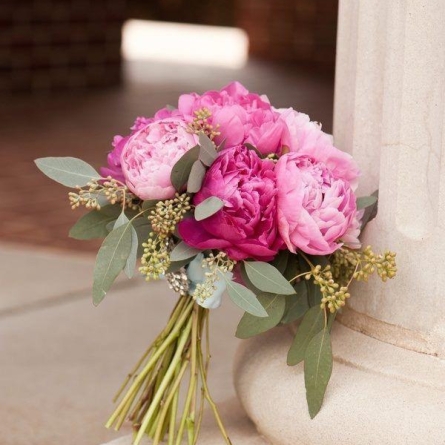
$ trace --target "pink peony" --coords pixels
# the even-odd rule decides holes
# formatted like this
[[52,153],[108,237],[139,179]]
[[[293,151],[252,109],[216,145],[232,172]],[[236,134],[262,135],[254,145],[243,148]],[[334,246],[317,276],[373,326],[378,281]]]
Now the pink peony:
[[[356,208],[356,198],[350,183],[345,177],[349,166],[340,164],[344,159],[339,156],[339,164],[332,165],[334,157],[328,157],[329,163],[324,161],[323,155],[319,159],[296,151],[283,156],[278,160],[275,169],[278,192],[277,208],[279,232],[290,251],[294,252],[299,249],[306,253],[316,255],[324,255],[332,253],[340,247],[342,238],[352,246],[359,247],[359,242],[357,238],[359,231],[359,215]],[[338,171],[344,175],[337,175]],[[313,151],[317,153],[315,147]]]
[[153,118],[141,117],[137,117],[132,127],[130,135],[124,136],[117,135],[114,137],[112,145],[115,148],[107,155],[107,166],[100,169],[100,173],[104,177],[110,176],[118,181],[125,182],[125,179],[122,171],[121,160],[122,151],[127,142],[132,135],[143,128],[150,123],[155,121],[172,117],[181,114],[176,110],[172,110],[164,108],[157,112]]
[[309,116],[303,113],[297,112],[291,108],[278,110],[286,124],[288,130],[283,139],[283,144],[288,147],[291,152],[297,152],[302,155],[307,155],[317,160],[323,161],[326,166],[332,173],[335,178],[340,178],[350,183],[353,190],[357,188],[360,171],[352,157],[348,154],[334,147],[332,137],[321,130],[321,126],[317,123],[310,120]]
[[127,186],[135,195],[144,200],[151,199],[168,199],[174,197],[175,191],[170,179],[171,172],[174,165],[184,153],[196,145],[198,140],[197,136],[188,132],[186,124],[181,119],[171,118],[152,122],[131,135],[123,148],[121,156],[122,169]]
[[178,110],[187,121],[192,121],[195,116],[194,112],[206,107],[211,113],[210,122],[221,134],[214,139],[217,144],[225,140],[225,147],[230,148],[247,142],[257,147],[262,154],[281,153],[282,141],[285,136],[287,129],[285,122],[281,117],[280,113],[272,108],[266,96],[260,96],[250,92],[238,82],[233,82],[219,91],[209,91],[201,95],[194,93],[181,95],[179,99]]
[[207,219],[200,221],[190,218],[183,220],[178,227],[180,235],[187,244],[193,247],[201,249],[219,249],[227,253],[230,258],[237,260],[248,258],[265,261],[271,260],[283,244],[278,235],[276,219],[276,199],[277,191],[274,172],[274,163],[270,160],[263,160],[258,157],[255,152],[242,146],[223,150],[207,172],[201,190],[194,196],[194,205],[198,204],[211,196],[219,197],[225,204],[221,210]]

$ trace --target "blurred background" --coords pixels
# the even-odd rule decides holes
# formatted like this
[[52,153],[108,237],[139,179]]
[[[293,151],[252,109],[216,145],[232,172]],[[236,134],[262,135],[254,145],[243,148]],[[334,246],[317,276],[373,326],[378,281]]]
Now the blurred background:
[[[176,105],[180,93],[220,88],[236,79],[252,91],[267,94],[275,107],[292,107],[323,123],[324,130],[331,133],[337,12],[337,0],[0,0],[0,393],[0,445],[98,445],[130,431],[112,432],[102,427],[112,408],[111,398],[129,369],[163,326],[176,297],[163,282],[148,285],[139,277],[130,281],[121,277],[99,308],[91,307],[91,278],[99,242],[82,242],[68,238],[68,230],[85,211],[72,211],[68,204],[67,189],[46,178],[34,165],[33,159],[48,156],[75,156],[97,167],[103,165],[115,134],[127,134],[137,116],[149,116],[167,104]],[[227,298],[222,307],[212,314],[212,346],[215,352],[210,374],[210,385],[217,402],[234,397],[231,366],[238,342],[233,335],[241,313]]]
[[95,250],[98,244],[77,242],[67,238],[68,227],[78,218],[67,205],[66,190],[53,184],[39,173],[32,162],[36,157],[69,155],[82,158],[98,167],[103,164],[114,134],[127,134],[136,116],[149,116],[167,104],[175,105],[179,93],[220,88],[232,80],[239,80],[250,90],[267,94],[276,107],[293,107],[310,115],[312,119],[323,123],[325,131],[331,132],[337,10],[337,0],[18,0],[0,0],[0,161],[9,168],[2,169],[0,187],[1,240],[63,248]]

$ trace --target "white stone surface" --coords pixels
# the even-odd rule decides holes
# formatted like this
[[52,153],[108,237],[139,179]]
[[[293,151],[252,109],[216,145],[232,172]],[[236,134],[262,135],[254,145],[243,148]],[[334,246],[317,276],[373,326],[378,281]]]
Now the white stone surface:
[[286,328],[279,328],[244,342],[238,352],[235,373],[236,388],[243,406],[262,434],[275,445],[394,445],[445,444],[445,362],[435,357],[419,354],[378,341],[337,324],[333,332],[334,369],[322,409],[312,421],[309,416],[306,403],[303,373],[303,363],[291,368],[286,365],[286,356],[292,337]]
[[445,108],[445,3],[441,0],[410,0],[359,2],[352,0],[341,0],[340,6],[334,136],[338,147],[352,153],[361,165],[364,175],[362,191],[367,193],[376,188],[380,189],[379,212],[376,220],[371,223],[365,233],[365,244],[372,244],[378,250],[390,248],[398,253],[399,273],[397,279],[388,284],[381,284],[375,279],[369,285],[361,284],[354,287],[350,307],[355,311],[345,315],[342,322],[353,328],[385,341],[417,351],[445,357],[445,313],[443,306],[445,274],[439,272],[445,252],[445,147],[443,140]]

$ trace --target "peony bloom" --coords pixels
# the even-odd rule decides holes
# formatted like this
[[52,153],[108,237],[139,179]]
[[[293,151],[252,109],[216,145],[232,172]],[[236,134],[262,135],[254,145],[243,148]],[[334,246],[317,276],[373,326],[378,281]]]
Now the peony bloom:
[[157,112],[153,118],[141,117],[137,117],[131,129],[130,135],[125,136],[117,135],[114,137],[112,145],[114,147],[112,151],[107,154],[107,166],[100,169],[100,173],[104,177],[110,176],[118,181],[125,182],[125,179],[122,171],[121,160],[122,151],[127,142],[132,135],[143,128],[150,123],[155,121],[172,117],[181,114],[176,110],[171,110],[167,108],[163,108]]
[[246,258],[267,261],[271,260],[283,244],[278,235],[276,219],[276,200],[277,190],[275,182],[274,163],[270,160],[263,160],[258,157],[255,152],[242,146],[239,146],[222,151],[207,172],[201,189],[194,197],[195,206],[211,196],[215,196],[224,201],[224,207],[214,215],[201,221],[197,221],[193,218],[188,218],[182,221],[178,227],[179,232],[184,241],[189,245],[199,249],[219,249],[227,253],[230,258],[236,260],[242,260]]
[[332,169],[329,164],[324,162],[323,158],[319,159],[297,152],[293,152],[283,156],[278,160],[275,169],[278,193],[277,207],[279,232],[290,251],[294,252],[299,249],[306,253],[316,255],[324,255],[332,253],[341,246],[341,240],[347,241],[351,246],[359,247],[360,243],[357,238],[359,231],[359,220],[361,216],[357,211],[356,204],[356,198],[350,183],[343,177],[335,174],[347,167],[335,165]]
[[255,146],[262,154],[281,153],[282,141],[287,133],[286,123],[281,117],[280,113],[272,108],[266,96],[260,96],[250,92],[238,82],[233,82],[219,91],[209,91],[201,95],[194,93],[179,96],[178,111],[188,123],[195,118],[195,111],[206,108],[211,112],[210,124],[221,133],[215,139],[215,143],[220,144],[224,139],[226,148],[234,147],[247,142]]
[[151,199],[170,199],[176,194],[170,179],[171,172],[173,167],[183,154],[196,145],[198,140],[197,136],[188,132],[186,124],[182,120],[171,118],[152,122],[135,132],[128,140],[122,150],[121,159],[122,170],[128,187],[135,195],[144,200]]
[[283,144],[288,147],[291,152],[297,152],[302,155],[307,155],[317,160],[321,160],[336,178],[340,178],[350,183],[351,187],[355,190],[358,184],[358,179],[360,172],[352,156],[334,147],[332,137],[321,130],[321,126],[317,123],[310,120],[309,116],[303,113],[297,112],[291,108],[278,110],[286,124],[288,132],[284,134]]

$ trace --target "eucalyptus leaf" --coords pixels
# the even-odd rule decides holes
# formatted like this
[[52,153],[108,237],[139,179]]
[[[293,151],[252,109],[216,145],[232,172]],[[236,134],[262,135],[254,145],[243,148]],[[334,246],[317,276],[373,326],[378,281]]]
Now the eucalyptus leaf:
[[147,201],[143,201],[142,205],[142,209],[143,211],[151,209],[153,209],[159,201],[160,200],[145,200]]
[[183,267],[190,263],[194,258],[194,256],[187,259],[179,261],[174,261],[170,262],[170,264],[167,270],[166,269],[166,273],[170,273],[175,272],[179,270]]
[[307,312],[309,308],[307,297],[307,290],[305,281],[299,281],[294,287],[296,291],[296,295],[292,295],[286,296],[286,305],[284,313],[280,323],[284,324],[288,324],[293,322],[297,320],[303,316]]
[[189,177],[187,184],[187,193],[194,193],[198,192],[201,188],[204,177],[206,172],[206,168],[200,160],[197,160],[193,165]]
[[243,339],[248,338],[267,331],[277,325],[281,321],[286,305],[285,298],[287,297],[277,294],[261,293],[263,294],[256,295],[259,301],[266,311],[268,315],[267,317],[260,317],[254,316],[246,312],[241,319],[236,332],[236,337]]
[[314,418],[320,410],[322,405],[326,389],[332,373],[333,363],[332,351],[329,331],[326,327],[318,333],[310,342],[307,348],[304,360],[304,370],[306,394],[310,417]]
[[131,224],[127,224],[119,227],[111,232],[105,239],[98,253],[94,271],[93,294],[93,303],[97,306],[102,300],[119,274],[125,266],[132,247],[132,237]]
[[296,293],[292,286],[275,267],[265,262],[248,261],[244,261],[244,265],[248,276],[253,285],[264,292],[277,293],[284,295],[290,295]]
[[242,284],[249,289],[256,295],[263,293],[263,291],[262,291],[253,285],[248,276],[245,269],[244,263],[241,263],[241,265],[238,270],[239,270],[241,277]]
[[220,210],[224,206],[224,202],[219,198],[215,196],[211,196],[203,201],[195,207],[195,220],[199,221],[203,220],[213,215]]
[[233,302],[245,311],[249,313],[258,317],[267,317],[268,314],[259,301],[254,293],[243,285],[227,279],[224,273],[219,273],[221,277],[225,280],[228,293]]
[[170,260],[174,262],[182,261],[191,258],[195,256],[202,251],[200,250],[192,247],[188,245],[183,241],[180,242],[180,243],[176,245],[170,255]]
[[321,300],[323,297],[320,286],[316,284],[311,280],[306,281],[307,289],[307,296],[309,304],[312,307],[320,307]]
[[287,250],[281,250],[271,263],[280,273],[284,275],[285,272],[288,264],[289,255],[289,251]]
[[319,307],[313,307],[307,311],[297,331],[296,335],[288,352],[287,361],[287,365],[293,366],[299,363],[304,359],[307,347],[314,336],[324,328],[325,321],[324,316],[324,311]]
[[137,233],[135,229],[123,211],[119,217],[116,221],[114,225],[114,230],[123,225],[130,224],[131,226],[131,249],[127,259],[126,264],[124,268],[124,271],[128,278],[132,278],[136,267],[138,248],[138,237]]
[[78,186],[83,187],[92,180],[96,180],[101,178],[101,175],[91,166],[87,163],[79,159],[71,157],[48,157],[44,158],[35,159],[36,166],[47,176],[57,182],[68,187],[74,188]]
[[367,207],[373,206],[377,201],[377,198],[378,197],[370,195],[372,196],[366,196],[357,198],[357,209],[363,209]]
[[199,158],[206,166],[210,166],[217,157],[217,152],[214,143],[203,133],[199,133],[199,143],[200,147]]
[[139,217],[134,219],[132,223],[135,230],[137,234],[138,240],[138,244],[137,257],[139,258],[143,255],[144,247],[141,245],[148,240],[150,232],[152,232],[152,228],[147,218],[143,217]]
[[108,235],[107,224],[111,223],[117,219],[121,211],[121,207],[117,205],[108,205],[98,210],[93,210],[81,217],[69,231],[69,236],[79,240],[85,240],[97,238],[103,238]]
[[177,191],[181,191],[181,190],[187,182],[193,165],[198,158],[200,149],[199,144],[186,152],[176,163],[173,167],[170,178],[172,184]]
[[376,198],[376,200],[374,204],[365,208],[363,216],[361,222],[361,231],[363,231],[367,224],[376,217],[378,210],[378,190],[376,190],[371,196]]

